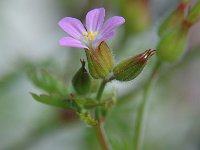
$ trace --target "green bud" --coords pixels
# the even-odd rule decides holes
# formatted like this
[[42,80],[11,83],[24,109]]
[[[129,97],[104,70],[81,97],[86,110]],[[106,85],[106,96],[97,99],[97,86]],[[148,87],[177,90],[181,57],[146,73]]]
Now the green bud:
[[179,27],[181,28],[177,28],[167,34],[163,37],[162,38],[159,43],[157,47],[157,54],[160,60],[170,62],[174,62],[178,60],[182,55],[186,44],[187,38],[187,36],[188,28],[187,28]]
[[189,12],[188,16],[187,17],[188,22],[191,22],[189,23],[194,24],[200,17],[200,2],[199,0]]
[[112,54],[108,46],[105,42],[102,42],[98,47],[98,48],[92,51],[86,50],[85,50],[88,61],[88,65],[89,71],[92,77],[96,79],[103,78],[109,77],[108,76],[112,70],[113,69],[114,61]]
[[174,11],[166,18],[160,26],[159,28],[159,32],[158,32],[160,36],[162,36],[169,32],[175,28],[179,26],[181,26],[182,22],[183,22],[185,13],[185,9],[186,9],[189,2],[189,0],[184,0],[186,1],[182,1]]
[[125,60],[118,64],[114,69],[114,75],[117,80],[122,81],[128,81],[132,80],[138,76],[141,72],[146,64],[149,58],[154,54],[155,54],[155,50],[152,50],[150,49],[136,56]]
[[85,67],[85,61],[83,60],[81,60],[82,65],[81,67],[74,76],[72,80],[72,83],[75,90],[78,94],[85,94],[89,92],[91,87],[91,79],[89,74]]

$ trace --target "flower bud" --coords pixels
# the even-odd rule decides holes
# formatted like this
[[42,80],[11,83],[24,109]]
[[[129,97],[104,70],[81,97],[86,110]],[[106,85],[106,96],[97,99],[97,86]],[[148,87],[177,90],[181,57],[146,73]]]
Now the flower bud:
[[178,6],[164,21],[160,26],[159,29],[159,36],[163,36],[165,34],[169,32],[178,26],[181,26],[181,24],[184,19],[184,17],[185,11],[189,2],[189,0],[185,0],[181,2]]
[[189,23],[194,24],[200,17],[200,2],[199,0],[189,12],[188,16],[187,17],[188,22],[191,22]]
[[92,51],[85,50],[88,61],[88,65],[89,71],[92,77],[96,79],[103,78],[109,77],[108,76],[112,70],[113,69],[114,61],[112,54],[108,46],[105,42],[101,42],[97,49],[96,49]]
[[185,28],[182,27],[178,28],[177,28],[172,31],[168,33],[163,37],[162,38],[159,43],[157,47],[157,54],[160,60],[164,61],[173,62],[177,61],[182,56],[186,43],[187,39],[187,35],[188,31],[189,28]]
[[72,83],[75,90],[78,94],[85,94],[89,92],[90,90],[91,84],[91,80],[90,76],[88,72],[85,68],[85,61],[83,60],[81,60],[82,65],[81,67],[74,76],[72,80]]
[[155,50],[152,50],[150,49],[136,56],[125,60],[118,64],[114,69],[114,75],[117,80],[122,81],[128,81],[132,80],[138,76],[141,72],[146,64],[149,58],[154,54],[155,54]]

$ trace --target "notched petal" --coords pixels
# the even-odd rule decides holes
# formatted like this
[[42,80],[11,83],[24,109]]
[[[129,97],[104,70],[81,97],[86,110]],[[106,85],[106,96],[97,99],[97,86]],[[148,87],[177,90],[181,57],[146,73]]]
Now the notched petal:
[[115,16],[110,18],[104,23],[104,24],[100,32],[100,34],[103,34],[101,35],[112,32],[115,28],[121,25],[125,22],[125,19],[123,17],[119,16]]
[[83,48],[87,49],[89,48],[78,40],[75,39],[71,37],[64,37],[60,39],[59,44],[62,46],[67,46],[72,47]]
[[83,37],[83,33],[87,32],[86,31],[83,25],[80,20],[79,20],[75,18],[70,17],[66,17],[62,19],[61,19],[58,24],[61,28],[71,36],[76,39],[81,39]]
[[98,9],[94,9],[88,12],[86,16],[86,27],[88,31],[99,31],[101,28],[103,24],[105,15],[105,9],[103,8],[96,8]]
[[93,40],[93,45],[94,47],[98,47],[101,42],[106,40],[110,38],[114,35],[114,34],[113,30],[112,32],[104,34],[103,36],[98,39],[97,38],[94,42]]

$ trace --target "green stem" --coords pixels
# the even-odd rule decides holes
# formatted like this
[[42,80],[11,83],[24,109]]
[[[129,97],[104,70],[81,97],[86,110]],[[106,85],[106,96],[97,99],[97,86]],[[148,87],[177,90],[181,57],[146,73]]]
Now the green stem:
[[99,102],[101,99],[101,97],[103,93],[105,87],[108,81],[109,80],[104,79],[106,80],[103,80],[100,86],[97,94],[96,98]]
[[148,116],[146,116],[148,108],[149,103],[148,100],[148,95],[151,84],[157,72],[160,67],[161,64],[158,60],[157,62],[148,81],[145,85],[144,88],[143,95],[143,99],[140,106],[138,110],[138,115],[136,120],[136,124],[134,130],[134,140],[133,142],[134,150],[142,150],[143,141],[144,137],[145,124],[146,118]]
[[[96,133],[97,135],[102,148],[102,150],[110,150],[110,147],[108,141],[106,137],[105,131],[103,125],[104,127],[104,123],[102,117],[101,119],[101,115],[100,111],[101,112],[99,108],[97,108],[96,111],[96,117],[98,121],[97,125],[95,127]],[[100,101],[105,87],[106,85],[110,80],[108,80],[104,79],[101,84],[97,93],[96,99],[99,101]]]

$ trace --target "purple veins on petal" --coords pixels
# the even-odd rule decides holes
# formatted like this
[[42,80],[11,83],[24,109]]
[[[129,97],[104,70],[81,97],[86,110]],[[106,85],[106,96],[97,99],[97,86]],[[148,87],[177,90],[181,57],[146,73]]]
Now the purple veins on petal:
[[80,42],[80,41],[71,37],[64,37],[60,39],[59,44],[63,46],[73,47],[80,48],[84,48],[88,49],[88,47]]
[[75,18],[70,17],[66,17],[62,19],[61,19],[58,24],[59,24],[60,27],[71,36],[76,39],[81,39],[83,37],[83,33],[87,32],[86,31],[83,25],[80,20],[79,20]]
[[58,24],[62,29],[70,35],[70,37],[65,37],[60,40],[60,45],[65,46],[82,48],[91,49],[95,49],[101,42],[106,40],[110,38],[114,35],[114,29],[119,26],[125,22],[125,20],[123,17],[117,16],[112,17],[109,19],[104,23],[105,12],[105,8],[98,8],[92,10],[87,13],[86,18],[86,29],[84,26],[81,22],[81,21],[75,18],[70,17],[66,17],[60,20]]
[[122,17],[118,16],[114,16],[114,17],[109,18],[104,24],[100,32],[102,35],[103,35],[112,31],[117,27],[124,23],[125,21],[126,20]]
[[86,27],[88,31],[99,31],[99,30],[102,26],[104,21],[105,13],[105,9],[103,8],[96,8],[98,9],[94,9],[88,12],[86,16]]
[[110,38],[114,35],[114,31],[112,31],[112,32],[104,34],[101,38],[94,41],[94,46],[97,47],[101,42],[106,40]]

